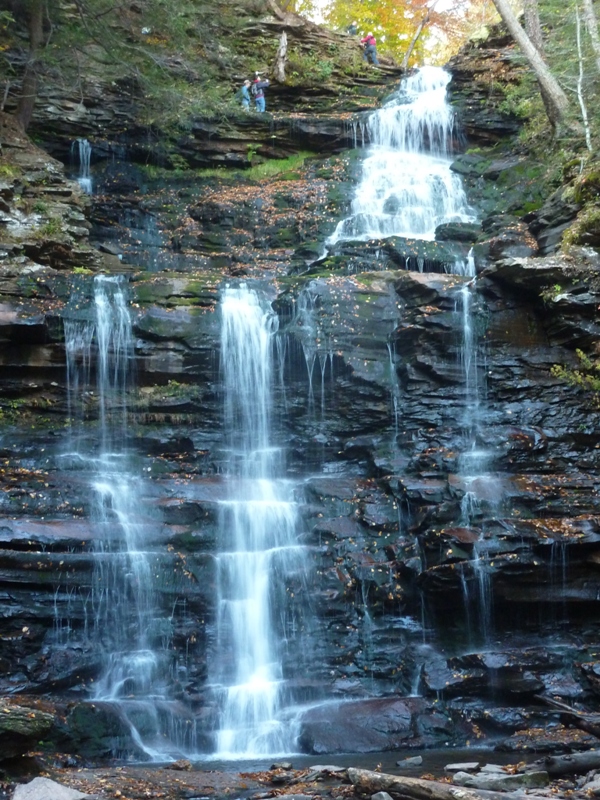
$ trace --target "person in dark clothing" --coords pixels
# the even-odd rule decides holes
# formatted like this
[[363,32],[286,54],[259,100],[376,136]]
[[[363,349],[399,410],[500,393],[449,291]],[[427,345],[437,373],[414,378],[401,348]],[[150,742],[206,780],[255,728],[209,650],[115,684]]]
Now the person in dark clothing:
[[255,72],[255,78],[251,87],[251,93],[254,98],[256,111],[260,113],[265,111],[265,100],[264,89],[270,85],[269,79],[261,80],[259,74]]
[[357,34],[358,30],[358,24],[355,20],[346,28],[346,32],[350,35],[353,36]]
[[363,56],[364,60],[368,63],[370,58],[374,66],[379,64],[377,57],[376,48],[376,40],[372,33],[368,33],[361,41],[364,49]]

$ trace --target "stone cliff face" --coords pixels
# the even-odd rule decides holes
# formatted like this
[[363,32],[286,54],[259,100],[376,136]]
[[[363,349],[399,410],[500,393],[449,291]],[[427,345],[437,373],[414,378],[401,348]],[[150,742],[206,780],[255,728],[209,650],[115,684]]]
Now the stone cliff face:
[[[444,232],[424,251],[408,240],[347,246],[318,264],[321,243],[345,209],[356,166],[356,153],[339,153],[359,130],[338,117],[313,115],[276,121],[239,120],[235,139],[203,124],[180,146],[190,164],[243,163],[247,140],[282,154],[305,147],[321,151],[297,170],[263,183],[240,176],[216,186],[213,177],[165,185],[128,163],[106,162],[98,177],[104,194],[85,199],[76,183],[63,180],[60,165],[11,134],[2,145],[27,158],[2,187],[4,225],[26,227],[6,245],[0,280],[2,438],[0,692],[34,705],[31,695],[43,695],[59,705],[53,731],[42,735],[63,751],[101,758],[136,750],[112,705],[85,703],[102,668],[90,634],[99,537],[118,540],[118,529],[102,532],[93,517],[89,486],[73,462],[68,420],[75,415],[67,391],[64,321],[85,316],[93,293],[93,272],[127,272],[133,320],[135,385],[129,389],[128,443],[140,477],[140,524],[145,525],[160,581],[156,593],[163,618],[170,619],[171,692],[197,730],[196,746],[209,752],[217,705],[208,680],[215,616],[215,570],[224,455],[223,386],[219,366],[221,297],[224,283],[244,277],[268,295],[279,318],[274,442],[287,448],[287,478],[296,482],[301,518],[299,537],[310,555],[307,584],[290,583],[310,640],[309,654],[291,642],[283,667],[298,697],[352,701],[313,708],[303,719],[299,741],[306,752],[371,751],[503,738],[505,748],[550,747],[542,730],[550,720],[536,696],[551,696],[597,708],[600,534],[597,440],[590,397],[551,374],[556,363],[576,369],[575,347],[591,353],[598,340],[600,264],[592,250],[534,257],[553,249],[561,224],[556,217],[530,219],[524,207],[519,160],[481,153],[456,159],[485,223]],[[477,102],[485,81],[508,57],[506,40],[495,41],[453,68],[452,92],[470,141],[497,141],[516,130],[516,122]],[[50,150],[65,157],[69,139],[97,135],[98,121],[83,129],[79,116],[59,122],[42,104],[37,123]],[[446,263],[474,243],[478,281],[445,272]],[[90,392],[83,397],[84,439],[97,437],[98,399]],[[109,153],[123,141],[105,120]],[[472,371],[465,373],[465,328],[470,335]],[[88,247],[89,218],[94,238],[107,253]],[[570,747],[588,746],[584,735],[569,737]],[[426,271],[408,269],[418,254]],[[502,186],[513,186],[508,203]]]

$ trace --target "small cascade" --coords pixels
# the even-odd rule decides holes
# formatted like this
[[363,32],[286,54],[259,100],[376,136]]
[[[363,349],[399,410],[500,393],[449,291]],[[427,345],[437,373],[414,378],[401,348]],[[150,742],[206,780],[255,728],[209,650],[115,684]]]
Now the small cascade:
[[356,118],[352,118],[346,123],[349,134],[351,131],[351,136],[354,150],[358,147],[364,147],[365,143],[365,139],[366,127],[362,119]]
[[72,145],[71,151],[73,156],[77,153],[77,157],[79,165],[79,173],[77,180],[83,191],[87,194],[93,194],[93,184],[90,171],[91,165],[92,146],[88,140],[84,138],[78,138]]
[[[486,566],[485,559],[486,553],[483,527],[480,537],[473,545],[472,559],[469,563],[474,587],[463,572],[461,578],[465,610],[468,641],[471,644],[480,639],[485,643],[489,641],[492,624],[492,588],[490,576]],[[470,477],[465,479],[466,490],[461,503],[461,515],[460,524],[466,527],[473,525],[476,518],[482,508],[482,501],[479,496],[476,487],[478,481],[487,483],[487,476],[480,478],[474,478]]]
[[221,356],[225,399],[225,422],[229,437],[227,480],[229,497],[221,505],[220,552],[217,558],[217,614],[213,680],[220,698],[221,717],[217,738],[217,755],[226,758],[292,752],[295,745],[294,725],[284,716],[292,700],[284,672],[285,651],[297,640],[301,624],[290,600],[305,573],[305,550],[296,542],[297,508],[292,496],[292,487],[280,478],[283,473],[283,452],[271,443],[273,372],[273,341],[277,328],[277,316],[257,292],[243,286],[226,288],[222,300]]
[[92,591],[86,603],[89,617],[88,634],[91,646],[100,654],[101,673],[94,685],[93,701],[111,704],[130,734],[139,754],[154,760],[176,757],[193,749],[193,727],[188,725],[183,736],[173,738],[169,735],[177,726],[168,696],[170,620],[162,615],[157,600],[160,560],[149,543],[156,535],[158,524],[140,509],[140,501],[146,488],[132,470],[127,455],[128,396],[132,373],[133,347],[132,326],[125,284],[121,277],[95,277],[92,302],[87,306],[80,295],[72,303],[73,317],[64,322],[71,421],[71,450],[68,460],[89,475],[91,492],[90,513],[95,549]]
[[317,282],[313,281],[299,293],[296,305],[293,326],[302,347],[308,376],[308,412],[315,420],[322,420],[325,412],[326,377],[328,369],[333,367],[333,345],[328,327],[329,320],[321,310],[320,288]]
[[480,397],[478,351],[478,344],[474,330],[473,304],[476,272],[472,254],[471,252],[465,264],[458,263],[456,272],[472,279],[461,287],[459,299],[457,305],[456,311],[461,317],[462,338],[460,350],[460,358],[464,384],[463,423],[466,442],[466,450],[475,448],[480,421]]
[[[391,405],[393,420],[393,426],[394,444],[399,431],[399,423],[401,408],[401,391],[400,382],[398,377],[397,364],[397,359],[394,342],[387,342],[389,360],[390,382],[390,389]],[[402,531],[402,525],[398,528]]]
[[340,222],[327,243],[329,247],[342,240],[366,240],[397,236],[434,240],[436,227],[442,223],[471,221],[473,217],[468,207],[460,176],[451,171],[451,143],[454,130],[454,114],[446,99],[446,87],[451,75],[439,68],[423,67],[402,82],[396,94],[381,108],[370,115],[367,122],[369,149],[362,168],[362,178],[356,190],[349,216]]
[[549,565],[551,588],[550,595],[553,601],[557,594],[563,598],[563,602],[560,604],[553,603],[555,609],[555,622],[559,624],[563,623],[567,623],[569,618],[566,600],[567,594],[567,581],[569,561],[569,553],[567,543],[558,541],[552,543]]

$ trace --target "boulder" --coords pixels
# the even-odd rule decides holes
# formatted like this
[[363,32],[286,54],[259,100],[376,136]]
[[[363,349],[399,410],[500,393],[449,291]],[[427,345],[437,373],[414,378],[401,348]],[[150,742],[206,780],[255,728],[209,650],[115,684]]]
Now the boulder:
[[452,781],[456,785],[491,791],[513,791],[545,787],[549,784],[549,777],[547,772],[536,772],[517,774],[511,774],[496,772],[480,772],[475,774],[460,771],[453,774]]
[[86,794],[58,783],[48,778],[41,777],[37,777],[28,783],[19,785],[16,788],[13,795],[13,800],[93,800],[98,796]]

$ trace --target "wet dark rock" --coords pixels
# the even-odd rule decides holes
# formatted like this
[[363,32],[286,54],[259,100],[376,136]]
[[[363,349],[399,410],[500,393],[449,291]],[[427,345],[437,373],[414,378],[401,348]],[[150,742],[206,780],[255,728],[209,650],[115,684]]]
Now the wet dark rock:
[[339,705],[329,704],[315,708],[305,713],[301,724],[300,743],[304,751],[315,754],[323,753],[360,752],[373,752],[420,745],[427,741],[430,745],[451,735],[452,726],[448,718],[428,707],[427,703],[420,699],[389,699],[354,702]]
[[561,240],[562,235],[576,217],[581,207],[571,199],[565,199],[562,190],[560,190],[548,198],[541,208],[525,217],[531,231],[538,241],[540,255],[548,255],[556,251]]
[[437,241],[455,241],[471,243],[476,242],[481,233],[481,229],[480,225],[472,223],[447,223],[437,227],[435,233],[435,237]]
[[574,752],[587,750],[596,746],[598,740],[589,734],[577,729],[564,728],[561,724],[548,728],[530,728],[524,731],[519,731],[497,744],[496,749],[502,752],[510,752],[531,753],[540,752],[553,753]]
[[536,254],[538,249],[537,243],[532,236],[527,225],[523,222],[508,215],[497,215],[485,219],[482,224],[483,233],[474,249],[476,259],[495,262],[508,258],[528,257]]
[[503,27],[499,25],[491,29],[488,37],[483,41],[472,40],[459,54],[451,59],[448,66],[452,76],[449,86],[449,97],[457,112],[460,124],[469,141],[486,144],[496,142],[518,132],[521,122],[515,117],[502,111],[501,106],[505,97],[500,87],[507,80],[517,80],[525,68],[513,57],[515,43]]

